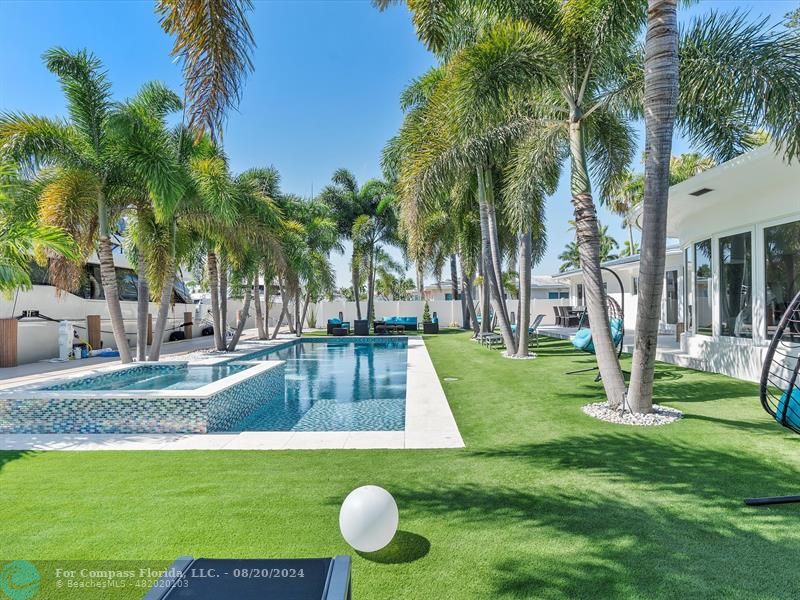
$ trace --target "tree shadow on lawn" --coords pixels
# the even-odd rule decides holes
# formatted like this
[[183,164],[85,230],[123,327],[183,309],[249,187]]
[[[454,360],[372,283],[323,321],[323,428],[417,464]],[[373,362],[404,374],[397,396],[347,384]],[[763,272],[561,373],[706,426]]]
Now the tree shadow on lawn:
[[[499,544],[497,561],[486,570],[497,597],[534,598],[785,598],[799,596],[800,582],[793,576],[800,553],[799,506],[782,506],[762,511],[744,506],[741,499],[748,495],[789,492],[799,472],[780,464],[774,465],[751,456],[633,436],[596,435],[472,454],[505,461],[510,469],[531,466],[530,485],[505,486],[468,483],[392,489],[399,506],[415,518],[444,518],[466,531],[486,536],[487,544]],[[536,475],[564,472],[564,483],[537,484]]]
[[0,450],[0,471],[2,471],[5,466],[13,461],[21,459],[28,455],[35,455],[38,453],[26,450],[16,451],[18,450]]
[[776,422],[771,419],[764,412],[765,417],[763,421],[754,421],[738,419],[726,419],[722,418],[696,414],[685,414],[682,418],[688,421],[701,421],[718,425],[740,431],[745,430],[749,433],[759,435],[780,436],[783,432],[783,435],[789,443],[794,443],[792,440],[794,436],[778,426]]
[[[605,482],[642,485],[649,491],[660,491],[685,497],[685,502],[727,508],[740,507],[744,497],[756,495],[776,495],[796,491],[800,484],[800,471],[780,461],[779,455],[769,462],[747,453],[747,448],[743,447],[741,452],[735,453],[704,444],[701,438],[691,443],[633,433],[599,433],[590,435],[562,438],[539,444],[535,443],[472,452],[475,456],[527,462],[538,469],[600,475]],[[786,439],[785,450],[787,457],[798,451],[800,440]],[[793,512],[800,517],[800,505],[796,505]],[[743,437],[744,444],[749,440]]]

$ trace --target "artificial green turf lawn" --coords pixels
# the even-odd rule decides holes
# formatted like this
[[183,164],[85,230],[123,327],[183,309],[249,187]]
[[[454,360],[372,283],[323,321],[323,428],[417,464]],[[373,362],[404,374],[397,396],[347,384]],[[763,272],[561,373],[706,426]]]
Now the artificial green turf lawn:
[[[338,506],[351,489],[371,482],[394,493],[401,515],[399,543],[374,556],[353,556],[354,599],[583,598],[736,598],[783,599],[800,597],[800,504],[753,510],[741,504],[745,496],[800,493],[800,440],[781,430],[759,407],[756,385],[718,376],[657,364],[657,401],[683,410],[687,416],[676,424],[657,428],[618,427],[584,416],[579,407],[601,398],[602,388],[591,373],[567,376],[563,372],[593,363],[592,356],[577,353],[564,341],[542,339],[537,360],[511,361],[470,341],[468,335],[450,333],[425,338],[440,377],[459,378],[443,384],[467,447],[459,450],[97,452],[0,453],[0,559],[159,559],[167,563],[180,554],[213,557],[311,557],[349,553],[338,531]],[[38,598],[95,598],[63,591],[41,593]],[[97,597],[140,598],[140,589]]]

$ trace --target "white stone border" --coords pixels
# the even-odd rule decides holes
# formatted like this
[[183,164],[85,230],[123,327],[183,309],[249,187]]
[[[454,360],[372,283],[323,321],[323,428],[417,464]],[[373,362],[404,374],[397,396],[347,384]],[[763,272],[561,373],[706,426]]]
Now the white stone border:
[[36,383],[28,383],[22,386],[0,390],[0,399],[52,399],[56,394],[67,399],[90,399],[94,400],[113,399],[151,399],[155,400],[163,398],[209,398],[233,386],[281,365],[285,361],[236,361],[245,366],[243,370],[197,388],[191,388],[167,390],[89,390],[77,389],[45,390],[41,388],[113,372],[122,371],[144,366],[186,366],[187,368],[213,366],[217,364],[224,365],[227,361],[222,362],[218,360],[214,362],[199,361],[195,362],[184,361],[138,362],[59,377]]
[[[356,449],[385,449],[462,448],[464,444],[435,369],[421,336],[409,336],[405,425],[405,431],[302,432],[264,432],[248,431],[237,433],[179,434],[0,434],[0,450],[44,450],[67,451],[119,450],[207,450],[214,449],[237,450]],[[241,358],[260,347],[286,344],[286,339],[277,343],[253,345],[243,352]],[[307,337],[311,340],[322,341],[319,337]],[[202,360],[190,364],[203,364]],[[53,380],[64,378],[56,376]]]

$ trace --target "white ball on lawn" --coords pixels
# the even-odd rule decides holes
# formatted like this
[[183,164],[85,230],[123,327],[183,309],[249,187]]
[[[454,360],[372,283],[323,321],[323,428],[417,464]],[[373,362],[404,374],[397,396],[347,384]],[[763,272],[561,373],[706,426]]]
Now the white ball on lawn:
[[372,552],[382,549],[391,542],[397,530],[399,519],[399,513],[395,500],[389,492],[379,486],[367,485],[355,489],[347,496],[341,506],[339,518],[340,531],[348,544],[358,551],[367,552]]

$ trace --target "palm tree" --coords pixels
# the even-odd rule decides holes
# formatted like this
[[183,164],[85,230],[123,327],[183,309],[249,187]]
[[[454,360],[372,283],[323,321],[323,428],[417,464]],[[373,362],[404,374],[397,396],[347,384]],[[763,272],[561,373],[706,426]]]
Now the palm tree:
[[16,289],[27,289],[31,288],[30,263],[45,253],[55,253],[69,260],[78,260],[79,252],[73,239],[63,229],[38,223],[36,217],[35,198],[28,193],[30,185],[19,178],[10,165],[0,163],[0,293],[7,294]]
[[[234,187],[229,174],[225,157],[218,145],[213,143],[210,138],[181,126],[170,131],[167,146],[171,159],[178,167],[179,184],[174,194],[167,196],[167,202],[156,202],[154,208],[157,224],[153,232],[155,236],[147,244],[150,282],[159,300],[159,309],[154,327],[153,341],[149,354],[150,361],[159,360],[170,307],[173,301],[174,285],[178,265],[195,254],[200,238],[208,239],[218,229],[229,231],[235,222],[237,213],[234,197]],[[226,329],[223,318],[219,327],[215,329],[215,339],[219,348],[224,345],[224,337],[218,337]],[[213,314],[220,318],[222,305],[219,312]],[[216,265],[217,255],[212,260]],[[213,282],[218,285],[219,277]],[[227,289],[223,292],[227,299]]]
[[251,56],[255,41],[247,20],[247,14],[253,7],[251,0],[157,0],[156,9],[163,30],[175,38],[171,54],[182,61],[185,86],[186,115],[189,128],[206,131],[214,141],[221,137],[226,111],[238,105],[246,74],[253,70]]
[[[485,111],[494,105],[500,114],[515,114],[506,123],[533,123],[552,132],[545,140],[569,151],[572,189],[589,316],[596,326],[608,321],[600,265],[600,240],[590,176],[596,180],[603,201],[630,162],[634,147],[630,120],[642,114],[645,91],[645,54],[638,40],[647,19],[647,4],[639,0],[596,0],[588,2],[549,0],[525,3],[454,0],[435,3],[410,3],[419,36],[433,49],[442,50],[452,45],[455,30],[461,31],[462,49],[453,54],[462,76],[450,91],[462,116],[475,115],[479,106]],[[751,130],[764,127],[791,158],[800,144],[797,131],[800,66],[797,36],[766,28],[766,22],[749,23],[737,13],[724,17],[714,16],[698,21],[684,32],[680,46],[680,80],[676,119],[689,140],[720,158],[734,155],[752,146]],[[595,348],[607,398],[614,407],[620,403],[626,390],[607,327],[597,326]],[[653,245],[660,241],[656,238],[642,246],[645,261]]]
[[681,39],[677,33],[676,0],[649,0],[648,27],[643,72],[646,133],[645,183],[642,232],[642,256],[632,371],[628,399],[633,411],[650,413],[652,406],[654,368],[665,259],[666,222],[670,165],[666,158],[670,155],[672,131],[676,124],[691,132],[694,138],[716,158],[724,160],[763,141],[752,132],[765,132],[789,161],[800,153],[800,49],[800,36],[790,31],[778,31],[767,26],[767,20],[749,24],[738,12],[725,18],[714,14],[690,28]]
[[628,230],[629,240],[625,243],[631,248],[637,245],[634,240],[633,231],[634,222],[633,217],[633,209],[642,202],[644,190],[644,178],[642,174],[638,174],[626,169],[624,173],[615,183],[609,194],[608,207],[613,213],[623,218],[622,227]]
[[[528,243],[527,230],[533,232],[535,224],[541,223],[541,204],[550,187],[555,187],[551,160],[530,161],[524,155],[527,139],[512,139],[502,130],[485,128],[481,124],[494,116],[478,105],[470,108],[467,123],[455,118],[464,108],[452,103],[460,72],[460,63],[454,58],[431,70],[416,81],[404,93],[402,101],[407,112],[401,131],[387,146],[384,158],[397,163],[398,187],[403,225],[416,260],[428,255],[421,250],[430,247],[432,240],[457,239],[464,240],[462,227],[467,223],[466,215],[473,214],[480,239],[475,241],[480,258],[476,261],[483,290],[481,297],[482,313],[486,315],[491,301],[509,355],[527,351],[527,343],[518,343],[510,324],[501,275],[503,258],[514,254],[507,249],[509,245],[518,243],[525,266],[532,263],[534,245]],[[506,171],[531,175],[523,185],[507,186],[502,183],[507,176]],[[460,225],[454,230],[444,227],[431,227],[438,211]],[[481,328],[488,331],[490,319],[482,319]],[[535,241],[543,243],[543,235],[536,235]],[[542,232],[536,224],[537,234]]]
[[618,255],[614,252],[619,246],[618,242],[613,237],[608,234],[608,227],[598,223],[599,228],[600,246],[600,258],[601,262],[604,262],[617,259]]
[[[363,215],[373,215],[376,207],[371,202],[369,197],[365,196],[354,175],[346,169],[340,168],[335,171],[331,179],[331,184],[325,187],[320,194],[320,199],[331,207],[338,226],[340,235],[346,239],[352,239],[353,226],[357,218]],[[360,299],[361,281],[361,266],[362,260],[354,243],[351,259],[351,272],[353,296],[355,301],[357,318],[362,319]]]
[[632,244],[630,240],[625,240],[624,245],[622,249],[619,254],[619,257],[628,257],[638,255],[640,251],[640,247],[638,243],[633,242]]
[[564,251],[558,255],[558,259],[562,262],[558,271],[562,273],[571,270],[580,269],[580,252],[576,241],[570,241],[565,247]]
[[[121,111],[111,101],[110,86],[100,60],[85,51],[71,53],[58,47],[46,52],[44,56],[46,67],[58,77],[65,95],[70,117],[68,121],[22,114],[7,114],[0,116],[0,155],[35,170],[44,165],[53,165],[48,183],[41,191],[41,219],[46,223],[64,227],[83,248],[94,242],[100,264],[101,278],[114,336],[122,362],[132,361],[119,300],[111,237],[113,226],[129,200],[128,186],[146,180],[150,192],[156,195],[173,188],[174,170],[157,162],[146,161],[130,166],[123,157],[131,138],[115,126],[115,118]],[[146,105],[152,97],[168,103],[177,101],[170,92],[157,84],[148,84],[140,94],[142,104]]]
[[391,184],[378,180],[370,180],[363,187],[362,194],[369,199],[369,206],[375,206],[373,214],[360,214],[353,223],[352,228],[353,251],[365,264],[367,275],[367,319],[371,324],[374,319],[374,296],[376,269],[376,261],[383,244],[398,245],[397,226],[396,201]]

